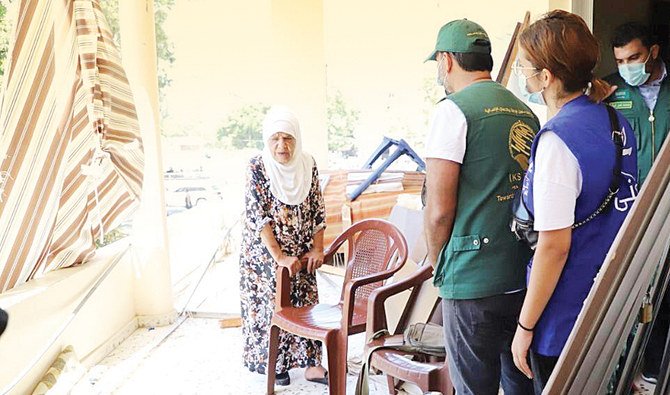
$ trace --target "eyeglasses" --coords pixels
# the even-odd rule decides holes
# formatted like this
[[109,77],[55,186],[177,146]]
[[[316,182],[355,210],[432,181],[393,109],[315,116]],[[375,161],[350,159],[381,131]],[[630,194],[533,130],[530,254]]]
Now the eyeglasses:
[[513,64],[511,67],[514,74],[518,77],[525,76],[524,74],[523,76],[523,70],[531,70],[540,71],[536,68],[531,66],[522,66],[518,58]]

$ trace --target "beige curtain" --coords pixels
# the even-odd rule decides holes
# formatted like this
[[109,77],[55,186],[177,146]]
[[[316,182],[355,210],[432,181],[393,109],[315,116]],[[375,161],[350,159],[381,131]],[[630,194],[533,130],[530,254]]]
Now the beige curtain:
[[95,252],[95,241],[124,220],[138,205],[142,184],[143,152],[132,94],[121,63],[120,56],[97,0],[20,0],[13,47],[8,58],[4,94],[0,105],[0,293],[52,270],[84,263]]

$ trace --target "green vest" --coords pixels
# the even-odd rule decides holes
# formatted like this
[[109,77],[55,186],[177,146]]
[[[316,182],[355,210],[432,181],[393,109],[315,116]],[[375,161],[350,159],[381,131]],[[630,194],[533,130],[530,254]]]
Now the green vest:
[[511,205],[515,192],[521,188],[524,173],[527,168],[533,139],[539,128],[539,121],[527,106],[501,85],[492,81],[484,81],[473,84],[458,92],[448,96],[463,112],[467,121],[466,152],[460,169],[456,213],[451,237],[440,252],[433,282],[439,289],[441,297],[447,299],[472,299],[496,295],[525,288],[526,266],[531,256],[529,248],[516,240],[509,228],[511,216]]
[[649,110],[638,87],[629,86],[617,72],[605,78],[610,83],[619,87],[607,100],[611,106],[620,111],[627,119],[633,128],[635,133],[638,153],[638,184],[641,186],[646,178],[656,157],[664,141],[670,130],[670,78],[666,77],[662,82],[658,98],[654,110]]

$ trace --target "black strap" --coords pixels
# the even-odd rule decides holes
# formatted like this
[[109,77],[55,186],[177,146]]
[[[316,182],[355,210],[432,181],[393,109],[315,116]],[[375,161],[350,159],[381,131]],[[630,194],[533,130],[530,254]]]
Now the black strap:
[[619,190],[623,147],[623,132],[621,129],[616,111],[609,105],[605,104],[608,114],[610,122],[612,137],[615,147],[615,161],[608,193],[604,200],[601,204],[592,214],[582,221],[577,222],[571,227],[574,229],[585,224],[593,219],[608,207],[609,207],[610,203]]
[[615,144],[616,153],[615,164],[613,171],[612,180],[610,184],[610,192],[616,194],[619,189],[619,182],[621,171],[621,167],[623,147],[623,135],[616,111],[609,105],[605,105],[606,109],[607,109],[610,121],[612,133],[612,139]]
[[[615,145],[615,162],[612,173],[612,177],[607,195],[597,209],[593,213],[583,220],[574,223],[571,228],[574,229],[580,227],[593,219],[608,207],[610,203],[619,190],[621,167],[623,148],[623,135],[617,115],[616,111],[609,105],[604,105],[607,110],[610,122],[612,136],[612,140]],[[519,193],[518,198],[525,209],[529,220],[534,221],[534,216],[528,208],[522,196]],[[514,218],[517,219],[515,214]]]

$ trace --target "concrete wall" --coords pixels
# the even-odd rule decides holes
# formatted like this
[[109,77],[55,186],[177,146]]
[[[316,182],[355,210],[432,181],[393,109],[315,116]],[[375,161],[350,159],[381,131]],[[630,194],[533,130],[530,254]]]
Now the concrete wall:
[[549,5],[548,9],[550,10],[557,9],[561,9],[569,11],[572,11],[572,0],[549,0]]
[[349,105],[361,111],[360,122],[356,131],[357,139],[365,157],[379,143],[383,135],[407,139],[420,150],[427,131],[428,122],[435,100],[444,95],[435,83],[436,62],[422,63],[434,48],[437,32],[441,26],[451,20],[465,17],[480,23],[487,31],[493,40],[494,70],[498,69],[516,22],[522,20],[525,10],[530,10],[535,14],[546,11],[547,1],[518,1],[513,8],[503,2],[481,1],[476,0],[465,3],[449,1],[414,2],[396,2],[391,6],[383,0],[374,0],[362,2],[353,0],[325,1],[326,60],[328,67],[328,93],[340,91]]
[[273,0],[271,6],[271,56],[267,65],[273,74],[273,90],[266,92],[267,98],[270,102],[287,104],[298,113],[304,138],[304,147],[316,158],[322,158],[327,156],[326,99],[326,74],[324,54],[324,43],[323,2],[311,0]]
[[517,22],[521,20],[526,10],[530,10],[535,17],[548,10],[548,0],[519,0],[511,3],[491,0],[472,0],[465,3],[446,0],[402,2],[339,0],[251,0],[242,2],[231,0],[192,0],[177,2],[164,28],[175,46],[176,61],[171,73],[172,85],[166,92],[167,110],[170,114],[166,128],[185,127],[201,131],[203,136],[213,136],[227,116],[239,108],[252,103],[285,103],[292,107],[300,119],[305,137],[305,148],[314,154],[321,166],[325,168],[326,136],[325,99],[339,91],[350,108],[360,111],[360,119],[355,132],[361,157],[367,157],[385,134],[421,145],[427,132],[427,123],[435,101],[443,94],[435,84],[436,66],[434,62],[422,63],[433,48],[438,29],[449,20],[466,17],[481,23],[492,37],[496,72]]
[[434,48],[437,33],[442,25],[453,19],[468,18],[482,25],[492,38],[495,75],[497,72],[517,22],[522,20],[526,10],[530,10],[533,18],[547,11],[547,0],[518,0],[511,6],[509,2],[484,0],[461,2],[443,0],[411,2],[389,2],[381,0],[358,1],[354,0],[324,1],[325,55],[327,66],[327,89],[329,94],[340,91],[348,104],[360,111],[360,121],[355,132],[362,156],[367,157],[380,142],[383,135],[395,138],[405,138],[421,153],[435,101],[445,94],[435,83],[436,62],[423,62]]
[[175,46],[176,62],[172,73],[173,85],[168,91],[167,108],[171,115],[167,127],[184,127],[202,131],[203,135],[212,137],[228,115],[240,108],[255,103],[289,105],[298,116],[305,139],[303,147],[318,157],[324,157],[327,153],[325,122],[325,73],[323,19],[323,2],[308,0],[194,0],[177,2],[165,28]]
[[[55,271],[0,295],[0,306],[9,312],[10,318],[7,330],[0,338],[0,353],[3,362],[0,371],[0,392],[11,383],[42,353],[82,299],[89,288],[103,271],[109,266],[116,255],[126,247],[122,241],[98,251],[97,257],[84,266]],[[65,331],[48,350],[46,354],[16,387],[9,394],[30,394],[56,357],[65,346],[72,345],[79,359],[86,365],[91,365],[105,356],[137,327],[134,305],[132,255],[126,254],[93,295]]]

